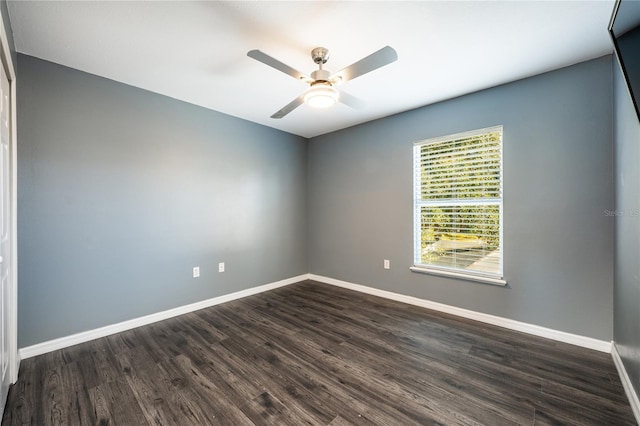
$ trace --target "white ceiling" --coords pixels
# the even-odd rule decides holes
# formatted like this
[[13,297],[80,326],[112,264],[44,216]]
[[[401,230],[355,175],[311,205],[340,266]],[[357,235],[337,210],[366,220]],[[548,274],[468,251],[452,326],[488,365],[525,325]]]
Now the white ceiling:
[[[611,53],[612,47],[606,31],[614,0],[590,1],[370,1],[348,2],[316,1],[283,2],[277,1],[137,1],[9,1],[9,11],[16,47],[20,52],[306,137],[314,136],[558,68]],[[392,46],[398,53],[398,61],[344,84],[341,89],[366,101],[365,109],[355,110],[341,104],[327,110],[316,110],[303,105],[279,121],[268,117],[306,90],[305,84],[246,56],[247,50],[258,49],[307,74],[316,68],[310,57],[310,50],[318,45],[329,48],[331,56],[325,68],[335,72],[386,45]]]

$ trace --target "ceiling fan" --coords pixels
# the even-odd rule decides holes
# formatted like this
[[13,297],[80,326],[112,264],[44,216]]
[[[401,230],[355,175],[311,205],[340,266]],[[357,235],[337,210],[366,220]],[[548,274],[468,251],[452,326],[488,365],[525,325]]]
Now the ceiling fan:
[[359,99],[343,91],[338,91],[334,86],[356,78],[393,62],[397,60],[397,53],[392,47],[386,46],[332,75],[322,67],[329,58],[329,50],[323,47],[316,47],[311,52],[312,60],[320,67],[309,76],[258,50],[248,51],[247,56],[287,74],[298,80],[308,83],[310,87],[301,95],[272,115],[271,118],[280,119],[304,103],[317,108],[324,108],[332,106],[339,101],[353,108],[360,108],[364,105]]

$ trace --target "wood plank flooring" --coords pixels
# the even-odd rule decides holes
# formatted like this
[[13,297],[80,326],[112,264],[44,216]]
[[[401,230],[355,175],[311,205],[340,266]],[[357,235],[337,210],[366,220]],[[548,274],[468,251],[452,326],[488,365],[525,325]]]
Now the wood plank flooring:
[[22,361],[18,382],[11,388],[2,425],[428,425],[635,425],[633,415],[609,354],[605,354],[318,283],[306,281]]

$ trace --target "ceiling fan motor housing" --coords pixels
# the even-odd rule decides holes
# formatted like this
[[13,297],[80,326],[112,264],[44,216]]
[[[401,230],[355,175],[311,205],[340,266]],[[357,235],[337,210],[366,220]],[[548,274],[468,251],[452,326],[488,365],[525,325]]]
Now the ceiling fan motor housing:
[[316,70],[311,73],[311,77],[314,81],[312,84],[319,82],[329,82],[330,74],[329,70],[320,69]]

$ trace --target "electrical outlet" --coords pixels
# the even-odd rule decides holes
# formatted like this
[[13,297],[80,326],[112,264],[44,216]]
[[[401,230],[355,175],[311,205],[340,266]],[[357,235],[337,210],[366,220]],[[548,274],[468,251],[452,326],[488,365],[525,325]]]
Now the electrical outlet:
[[225,266],[224,262],[221,262],[218,264],[218,268],[219,272],[224,272],[225,270]]
[[200,277],[200,268],[198,267],[193,267],[193,277],[196,278]]
[[384,259],[383,264],[384,269],[390,269],[390,261],[388,259]]

